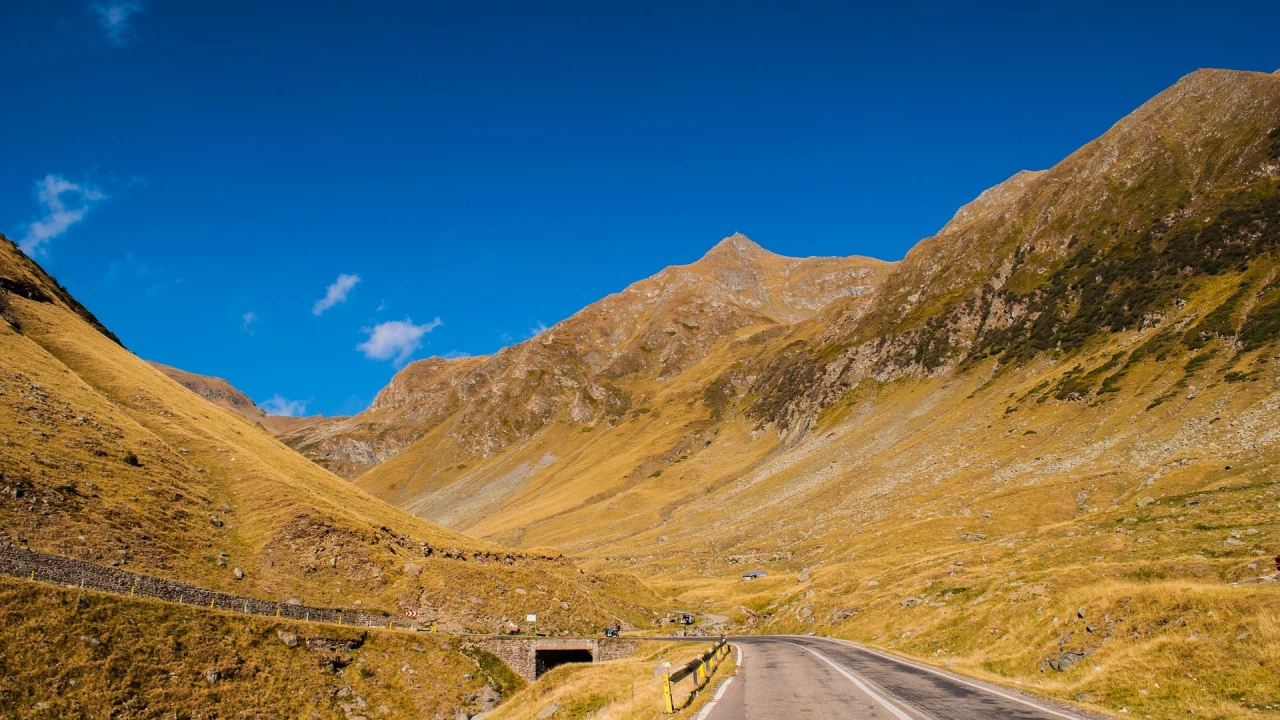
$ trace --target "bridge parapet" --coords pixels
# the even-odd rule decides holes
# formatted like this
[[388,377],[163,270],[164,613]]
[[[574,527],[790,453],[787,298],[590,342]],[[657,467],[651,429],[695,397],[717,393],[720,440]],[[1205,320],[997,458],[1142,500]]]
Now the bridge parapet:
[[640,643],[636,640],[608,638],[511,636],[507,637],[491,637],[476,641],[475,645],[499,658],[520,676],[532,682],[543,672],[566,662],[599,662],[626,658],[631,656]]

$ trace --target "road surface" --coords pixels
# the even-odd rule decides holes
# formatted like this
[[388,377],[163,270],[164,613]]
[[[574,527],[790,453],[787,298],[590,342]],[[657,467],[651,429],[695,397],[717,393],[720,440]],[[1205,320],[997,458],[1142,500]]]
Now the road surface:
[[1000,687],[941,671],[847,643],[817,637],[779,636],[775,637],[737,637],[730,641],[741,650],[742,664],[737,675],[717,691],[718,700],[699,716],[704,720],[789,720],[793,719],[854,720],[1087,720],[1098,717]]

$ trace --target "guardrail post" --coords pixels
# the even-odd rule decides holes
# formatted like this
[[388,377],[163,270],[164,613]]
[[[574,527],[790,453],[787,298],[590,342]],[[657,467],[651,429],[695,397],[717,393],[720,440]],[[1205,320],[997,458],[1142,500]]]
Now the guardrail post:
[[670,674],[663,674],[664,709],[667,714],[673,714],[675,711],[672,694],[670,678]]

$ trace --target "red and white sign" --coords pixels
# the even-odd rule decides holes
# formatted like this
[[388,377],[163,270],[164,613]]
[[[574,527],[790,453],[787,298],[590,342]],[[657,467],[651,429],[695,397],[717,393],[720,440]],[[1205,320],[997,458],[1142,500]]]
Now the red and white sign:
[[416,610],[405,610],[405,616],[409,618],[415,618],[419,616],[419,612]]

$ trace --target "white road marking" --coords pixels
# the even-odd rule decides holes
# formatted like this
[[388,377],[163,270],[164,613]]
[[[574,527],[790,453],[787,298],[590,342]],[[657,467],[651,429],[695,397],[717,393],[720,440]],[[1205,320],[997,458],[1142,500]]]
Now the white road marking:
[[785,641],[789,644],[807,651],[811,653],[828,664],[852,682],[861,690],[900,720],[912,720],[912,718],[875,692],[855,676],[840,666],[823,654],[817,651],[799,644]]
[[1033,708],[1051,715],[1069,720],[1082,720],[1079,716],[1067,714],[1053,710],[1006,693],[1001,692],[960,678],[952,674],[946,673],[900,658],[873,650],[846,640],[828,638],[836,642],[846,644],[873,655],[896,662],[900,664],[938,676]]
[[711,701],[706,704],[700,711],[694,720],[705,720],[709,716],[717,701],[719,701],[734,678],[730,677],[721,684],[715,693]]

